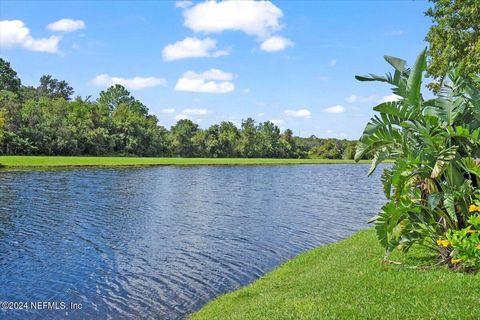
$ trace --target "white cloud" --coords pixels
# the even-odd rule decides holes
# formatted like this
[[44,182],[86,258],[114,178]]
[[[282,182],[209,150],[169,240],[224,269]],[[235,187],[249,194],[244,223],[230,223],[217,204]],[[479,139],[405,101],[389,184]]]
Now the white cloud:
[[202,116],[207,115],[210,111],[206,109],[196,108],[187,108],[183,110],[182,111],[182,112],[176,115],[175,115],[174,119],[177,121],[184,119],[189,119],[193,121],[200,122],[204,119],[198,118],[198,117],[194,119],[192,116]]
[[345,110],[345,108],[341,105],[337,105],[333,106],[323,109],[324,112],[337,114],[339,113],[343,113]]
[[259,117],[262,117],[266,114],[263,112],[261,112],[257,114]]
[[283,15],[282,11],[270,1],[224,1],[220,2],[212,1],[205,1],[184,10],[183,14],[185,18],[184,25],[195,32],[218,33],[229,30],[232,31],[241,31],[249,35],[256,36],[260,38],[264,38],[281,29],[280,19]]
[[282,119],[274,119],[269,121],[278,126],[279,126],[283,125],[285,121]]
[[250,94],[251,90],[250,88],[245,88],[243,91],[244,94],[246,95]]
[[334,59],[330,61],[330,65],[333,66],[335,66],[337,64],[337,60]]
[[0,47],[9,48],[18,47],[16,46],[22,47],[28,50],[35,51],[53,53],[58,52],[58,45],[61,38],[60,36],[51,36],[47,38],[34,39],[30,34],[30,31],[21,20],[2,20],[0,23]]
[[189,7],[193,5],[193,2],[191,1],[176,1],[175,3],[175,7],[178,8],[184,9]]
[[234,83],[230,81],[233,79],[233,74],[217,69],[211,69],[201,73],[197,73],[190,71],[184,73],[182,77],[178,79],[174,91],[181,91],[205,93],[211,93],[220,94],[232,92],[235,90]]
[[284,111],[285,115],[289,117],[302,118],[309,119],[311,116],[311,112],[307,109],[303,108],[305,109],[293,110],[286,110]]
[[107,74],[100,74],[93,79],[92,83],[98,86],[107,87],[112,85],[119,84],[124,86],[129,89],[134,90],[138,90],[158,86],[166,86],[166,80],[162,78],[148,77],[138,77],[129,78],[113,77]]
[[352,95],[346,98],[345,100],[349,103],[354,103],[359,102],[361,103],[366,102],[370,102],[374,101],[378,99],[378,96],[376,95],[364,96],[357,96],[359,95],[352,94]]
[[261,44],[260,49],[264,51],[271,52],[281,51],[288,47],[289,47],[293,46],[293,42],[290,40],[286,38],[278,36],[274,36],[264,40]]
[[216,80],[223,81],[227,81],[232,80],[234,76],[233,75],[232,73],[225,72],[221,70],[217,69],[211,69],[206,71],[201,74],[191,73],[186,72],[190,77],[204,79]]
[[184,109],[182,112],[182,114],[187,115],[205,115],[209,112],[208,111],[207,109]]
[[176,110],[173,108],[164,108],[166,109],[161,109],[160,112],[163,113],[174,113]]
[[181,59],[199,57],[217,57],[226,55],[230,54],[228,50],[220,50],[216,51],[216,41],[210,38],[200,39],[193,37],[188,37],[183,40],[175,42],[177,43],[167,45],[163,50],[162,54],[165,61],[171,61]]
[[50,31],[65,32],[70,32],[78,30],[83,29],[85,28],[85,24],[84,21],[80,20],[65,19],[61,19],[59,20],[51,23],[47,25],[47,29],[52,30]]
[[402,99],[400,96],[393,94],[382,97],[378,102],[380,103],[389,102],[391,102],[398,101]]

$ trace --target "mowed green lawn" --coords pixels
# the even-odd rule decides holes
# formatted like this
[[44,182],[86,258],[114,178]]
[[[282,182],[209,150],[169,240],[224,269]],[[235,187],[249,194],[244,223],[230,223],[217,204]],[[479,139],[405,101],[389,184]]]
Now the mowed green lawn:
[[[0,156],[0,167],[57,167],[80,166],[144,166],[167,165],[264,165],[287,164],[341,164],[354,163],[353,160],[306,159],[291,159],[243,158],[165,158],[143,157],[75,157],[53,156]],[[364,161],[366,164],[370,161]]]
[[378,244],[373,230],[360,232],[343,241],[319,248],[298,256],[249,286],[219,297],[191,316],[192,319],[360,319],[480,319],[480,274],[468,274],[450,271],[444,267],[434,267],[414,268],[413,263],[432,264],[427,253],[417,249],[405,255],[395,252],[391,259],[400,259],[404,265],[386,265],[382,263],[383,251]]

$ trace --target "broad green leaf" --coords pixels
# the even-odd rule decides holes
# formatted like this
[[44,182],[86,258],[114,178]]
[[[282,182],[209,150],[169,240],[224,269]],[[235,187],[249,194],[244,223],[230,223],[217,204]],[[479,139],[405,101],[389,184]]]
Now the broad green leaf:
[[426,52],[427,48],[425,48],[418,56],[416,61],[412,69],[407,81],[407,87],[408,99],[412,105],[416,107],[419,106],[421,86],[423,73],[426,68]]
[[401,73],[405,71],[405,69],[406,61],[402,59],[396,57],[385,55],[384,57],[386,61],[398,71]]
[[356,75],[355,78],[356,80],[361,81],[375,81],[388,82],[388,80],[386,77],[373,74],[368,74],[370,75]]
[[458,146],[454,146],[446,149],[444,149],[439,153],[435,164],[431,174],[431,178],[438,178],[444,171],[457,154]]

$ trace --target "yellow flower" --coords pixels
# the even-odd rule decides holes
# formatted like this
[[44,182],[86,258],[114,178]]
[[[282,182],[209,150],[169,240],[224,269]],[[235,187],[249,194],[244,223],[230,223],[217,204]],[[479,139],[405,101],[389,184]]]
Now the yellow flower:
[[472,234],[476,233],[476,230],[472,230],[470,229],[466,231],[468,232],[466,233]]
[[480,207],[475,205],[476,204],[473,204],[469,206],[469,211],[470,213],[475,212],[480,212]]
[[448,240],[437,240],[437,243],[438,245],[446,248],[447,247],[451,244],[450,243]]
[[476,247],[477,250],[480,250],[480,242]]
[[461,261],[461,259],[451,259],[451,262],[454,264],[460,263]]

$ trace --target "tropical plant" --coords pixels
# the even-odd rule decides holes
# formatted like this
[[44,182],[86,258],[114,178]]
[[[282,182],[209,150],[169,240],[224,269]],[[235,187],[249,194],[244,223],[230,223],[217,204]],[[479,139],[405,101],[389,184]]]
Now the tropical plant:
[[[467,221],[467,227],[459,230],[451,230],[447,233],[446,240],[439,240],[441,245],[451,247],[451,250],[449,254],[450,262],[454,267],[468,269],[473,268],[480,269],[480,215],[476,214],[471,216]],[[480,207],[474,206],[475,209]]]
[[459,68],[451,70],[440,85],[440,90],[434,98],[426,100],[421,93],[423,75],[426,69],[426,48],[419,55],[412,69],[406,67],[406,61],[395,57],[385,56],[385,60],[394,68],[394,72],[381,76],[372,74],[355,77],[361,81],[378,81],[385,82],[393,86],[392,91],[399,98],[395,101],[384,102],[372,108],[380,114],[374,116],[367,125],[357,146],[355,159],[359,161],[365,153],[372,152],[374,156],[368,175],[373,173],[379,164],[386,159],[393,159],[395,164],[384,169],[382,180],[384,191],[388,201],[373,220],[379,241],[386,250],[387,255],[395,248],[407,250],[416,242],[439,251],[445,250],[436,243],[450,230],[464,229],[471,214],[468,210],[480,185],[480,134],[480,92],[478,88],[480,77],[464,78]]

